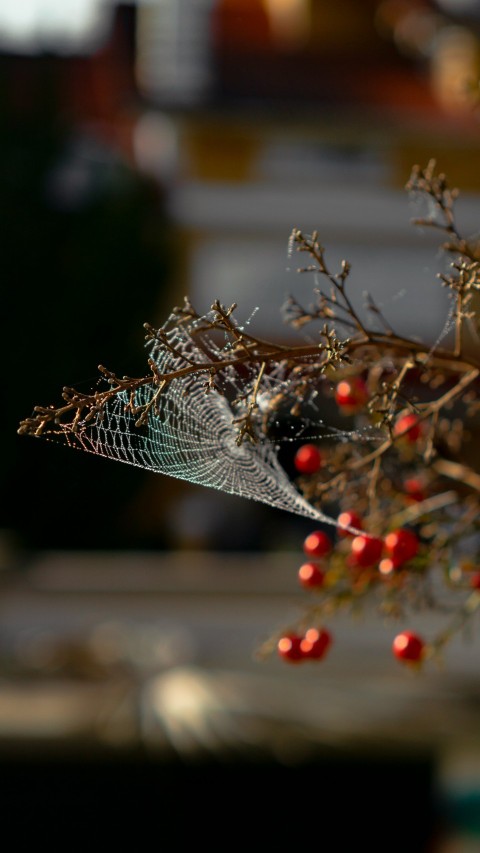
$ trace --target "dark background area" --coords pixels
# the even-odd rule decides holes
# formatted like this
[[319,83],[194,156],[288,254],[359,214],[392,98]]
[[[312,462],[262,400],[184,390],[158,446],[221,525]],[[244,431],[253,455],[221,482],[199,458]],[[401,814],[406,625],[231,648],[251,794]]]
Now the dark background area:
[[82,760],[61,762],[48,760],[5,762],[1,765],[0,779],[7,792],[5,799],[6,827],[15,826],[17,841],[31,837],[28,826],[18,826],[20,803],[27,787],[36,808],[33,812],[23,803],[30,820],[40,817],[40,827],[51,821],[50,844],[62,843],[63,826],[74,824],[76,838],[88,838],[100,828],[114,841],[119,833],[135,829],[139,837],[151,833],[170,849],[203,841],[213,850],[223,849],[226,844],[263,846],[310,845],[317,834],[321,844],[342,849],[365,842],[372,853],[387,848],[394,853],[402,853],[407,849],[415,853],[433,850],[434,839],[442,828],[442,819],[436,806],[433,763],[426,757],[389,760],[346,756],[342,758],[321,758],[291,768],[266,761],[202,762],[188,766],[178,762],[157,764],[142,757],[99,764]]
[[[146,478],[142,472],[69,452],[63,447],[17,438],[16,426],[34,404],[58,404],[65,383],[90,392],[98,381],[97,364],[104,364],[122,374],[142,375],[145,369],[143,322],[160,322],[170,307],[165,291],[173,268],[174,248],[171,229],[164,212],[163,188],[134,168],[115,138],[107,118],[127,110],[135,97],[132,75],[133,8],[123,8],[117,17],[112,49],[105,47],[107,69],[92,68],[93,60],[42,55],[33,57],[0,56],[0,222],[4,292],[2,319],[3,362],[6,366],[5,411],[1,426],[4,527],[17,532],[23,547],[109,547],[140,542],[128,528],[127,505]],[[125,76],[118,80],[118,68]]]

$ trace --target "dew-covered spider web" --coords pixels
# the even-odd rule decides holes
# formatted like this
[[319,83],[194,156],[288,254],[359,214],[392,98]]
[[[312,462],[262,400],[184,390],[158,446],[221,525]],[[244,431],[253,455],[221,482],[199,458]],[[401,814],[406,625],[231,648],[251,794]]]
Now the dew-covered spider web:
[[[136,390],[133,403],[129,392],[122,392],[109,400],[95,421],[82,424],[76,433],[68,426],[62,427],[62,434],[68,444],[101,456],[250,499],[323,522],[336,523],[332,519],[308,503],[297,490],[278,461],[278,449],[272,441],[262,438],[253,443],[246,439],[237,444],[238,430],[233,422],[239,412],[231,406],[232,391],[245,390],[232,366],[215,377],[223,383],[224,388],[207,390],[208,368],[174,379],[159,393],[155,381]],[[189,330],[177,326],[165,332],[163,340],[154,342],[150,354],[159,374],[165,375],[183,369],[192,363],[210,365],[213,359],[226,359],[231,345],[228,341],[220,346],[210,338],[192,336]],[[272,378],[267,376],[259,387],[258,398],[272,395]],[[139,413],[150,406],[145,425],[138,426]]]

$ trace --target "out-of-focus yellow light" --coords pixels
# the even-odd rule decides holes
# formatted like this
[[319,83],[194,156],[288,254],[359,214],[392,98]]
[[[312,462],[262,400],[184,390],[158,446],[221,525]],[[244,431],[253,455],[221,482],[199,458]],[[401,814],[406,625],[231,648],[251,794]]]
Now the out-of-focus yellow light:
[[305,42],[308,36],[310,20],[310,0],[262,0],[265,11],[268,15],[272,36],[276,46],[283,50],[294,50],[300,48]]
[[472,106],[472,90],[480,77],[480,42],[476,35],[466,28],[457,26],[443,28],[437,39],[431,62],[431,84],[437,98],[445,109],[453,111],[464,110]]

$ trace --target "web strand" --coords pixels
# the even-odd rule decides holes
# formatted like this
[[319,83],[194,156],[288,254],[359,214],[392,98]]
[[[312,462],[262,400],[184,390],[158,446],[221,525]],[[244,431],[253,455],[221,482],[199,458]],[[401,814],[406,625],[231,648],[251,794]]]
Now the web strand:
[[[204,374],[200,372],[170,383],[153,403],[157,387],[153,382],[137,391],[132,412],[129,394],[120,394],[109,402],[97,421],[76,432],[65,429],[64,437],[68,444],[101,456],[250,499],[323,522],[336,522],[309,504],[295,488],[278,462],[275,447],[268,441],[236,443],[238,434],[233,423],[234,414],[226,397],[214,389],[206,391]],[[187,332],[176,329],[169,339],[177,354],[162,346],[154,345],[155,362],[159,372],[164,374],[176,369],[189,357],[194,346],[197,359],[199,350],[192,342]],[[144,427],[136,426],[135,408],[151,404],[152,409]]]

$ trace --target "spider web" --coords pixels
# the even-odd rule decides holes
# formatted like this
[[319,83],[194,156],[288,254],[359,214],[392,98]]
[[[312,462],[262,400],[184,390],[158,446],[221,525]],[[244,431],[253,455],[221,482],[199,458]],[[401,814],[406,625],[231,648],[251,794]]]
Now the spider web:
[[[218,390],[206,390],[208,371],[200,371],[171,381],[153,403],[158,387],[154,382],[136,391],[133,410],[128,392],[120,394],[108,402],[95,422],[81,425],[79,432],[63,427],[63,436],[67,444],[104,457],[257,501],[322,522],[334,524],[334,520],[309,504],[296,489],[279,463],[275,445],[267,440],[260,440],[253,444],[247,440],[237,443],[238,432],[232,420],[239,414],[234,412],[226,396]],[[191,362],[211,364],[213,358],[225,358],[229,344],[221,348],[211,339],[194,340],[189,330],[176,327],[165,334],[171,349],[163,343],[154,342],[151,355],[160,374],[166,374],[184,367]],[[238,377],[228,369],[222,374],[226,392],[237,389]],[[135,407],[152,406],[146,425],[136,426],[138,415]],[[271,393],[267,378],[261,391]]]

